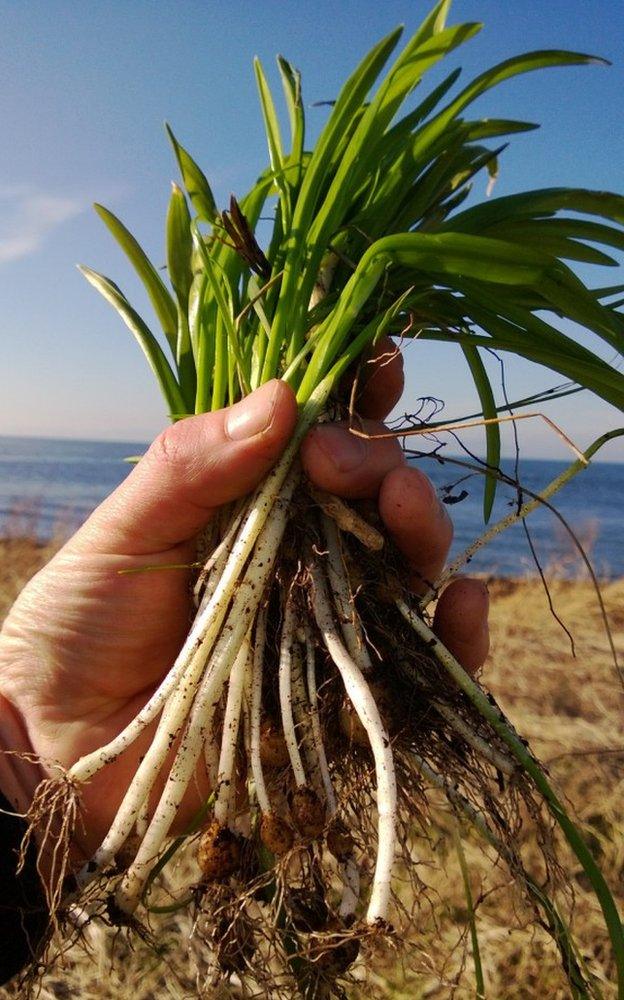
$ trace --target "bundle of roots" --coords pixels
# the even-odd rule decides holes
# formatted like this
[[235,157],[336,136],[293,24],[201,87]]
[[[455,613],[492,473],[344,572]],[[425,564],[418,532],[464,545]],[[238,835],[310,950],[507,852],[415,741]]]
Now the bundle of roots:
[[[210,988],[233,977],[255,984],[253,995],[320,997],[340,994],[356,960],[382,940],[393,940],[422,903],[417,841],[428,833],[427,789],[438,788],[497,850],[532,901],[537,919],[555,936],[569,976],[583,980],[555,906],[522,868],[517,841],[521,810],[540,824],[546,875],[557,883],[550,826],[533,785],[508,748],[505,732],[518,739],[494,702],[462,670],[432,632],[426,617],[405,590],[406,568],[391,541],[385,539],[371,510],[357,511],[336,498],[319,493],[302,480],[293,447],[248,504],[222,512],[195,587],[197,614],[176,663],[138,715],[112,742],[78,761],[64,776],[44,783],[32,807],[30,836],[36,835],[46,862],[48,900],[56,927],[69,916],[75,933],[77,909],[149,937],[151,915],[190,906]],[[71,872],[71,839],[80,815],[81,789],[157,721],[156,731],[98,851],[78,872]],[[181,846],[194,845],[196,874],[192,885],[172,893],[166,880],[168,865]],[[188,791],[200,783],[211,790],[185,833],[172,839],[171,831]],[[468,693],[477,691],[490,708],[490,723],[458,683],[463,676]]]

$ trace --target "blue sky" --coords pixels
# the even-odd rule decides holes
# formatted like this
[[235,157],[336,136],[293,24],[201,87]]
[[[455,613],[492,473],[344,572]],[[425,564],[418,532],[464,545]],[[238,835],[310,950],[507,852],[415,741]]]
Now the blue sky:
[[[266,159],[251,62],[257,53],[274,80],[274,55],[280,51],[302,70],[306,103],[334,97],[346,74],[377,39],[399,22],[414,30],[429,4],[401,0],[309,3],[112,0],[87,3],[37,0],[24,3],[0,1],[0,118],[4,143],[0,167],[0,365],[4,375],[0,400],[0,433],[140,440],[153,436],[165,422],[158,392],[139,352],[119,320],[76,271],[75,263],[85,262],[115,279],[148,317],[149,310],[121,254],[90,207],[93,201],[103,202],[126,222],[156,263],[163,263],[163,220],[175,167],[162,127],[165,118],[202,165],[221,204],[250,184]],[[455,0],[452,20],[484,21],[485,30],[454,57],[468,79],[484,67],[523,50],[547,47],[572,48],[606,56],[614,66],[558,69],[519,78],[497,89],[476,106],[482,113],[540,121],[541,130],[515,138],[503,156],[496,195],[524,188],[565,184],[624,191],[624,6],[620,0],[524,0],[512,3],[493,0]],[[444,349],[418,344],[409,349],[406,407],[421,394],[444,397],[450,418],[474,407],[469,382]],[[603,429],[622,422],[615,410],[585,397],[573,397],[548,411],[582,447]],[[562,446],[539,420],[523,422],[521,435],[526,455],[564,457]],[[514,395],[552,383],[552,377],[520,362],[509,367],[509,389]],[[324,109],[308,107],[307,116],[313,134],[323,121]],[[596,285],[617,280],[603,269],[589,276]],[[624,447],[613,447],[603,457],[624,460]]]

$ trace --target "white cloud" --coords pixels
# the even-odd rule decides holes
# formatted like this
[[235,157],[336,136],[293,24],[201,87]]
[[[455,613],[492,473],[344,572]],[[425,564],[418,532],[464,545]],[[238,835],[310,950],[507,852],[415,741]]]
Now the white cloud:
[[39,249],[48,235],[58,226],[76,216],[86,208],[85,204],[78,199],[47,193],[29,185],[12,184],[0,184],[0,265],[31,255]]

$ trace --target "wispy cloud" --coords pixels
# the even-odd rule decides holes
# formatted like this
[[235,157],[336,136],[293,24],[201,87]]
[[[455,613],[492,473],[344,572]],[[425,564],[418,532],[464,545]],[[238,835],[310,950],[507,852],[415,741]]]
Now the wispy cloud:
[[48,193],[29,185],[18,185],[0,184],[0,266],[36,252],[54,229],[77,215],[87,207],[81,200]]

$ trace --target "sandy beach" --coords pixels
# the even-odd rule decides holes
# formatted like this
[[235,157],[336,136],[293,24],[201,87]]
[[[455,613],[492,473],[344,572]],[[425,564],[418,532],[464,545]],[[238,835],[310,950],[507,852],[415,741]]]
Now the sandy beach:
[[[595,592],[587,581],[552,581],[550,590],[557,612],[575,636],[576,656],[571,655],[569,639],[552,615],[540,580],[490,580],[492,603],[492,651],[482,676],[513,722],[548,768],[554,783],[567,800],[620,904],[624,906],[624,730],[622,724],[623,691],[615,672]],[[389,958],[366,989],[354,985],[348,996],[369,998],[376,987],[379,995],[392,998],[474,997],[475,990],[466,902],[451,833],[457,822],[440,799],[433,795],[429,842],[423,841],[421,880],[430,888],[413,931],[409,962]],[[488,998],[556,1000],[570,996],[552,940],[534,924],[528,905],[504,866],[467,828],[462,834],[474,899],[478,900],[477,927]],[[41,999],[53,998],[179,998],[196,996],[185,947],[177,949],[176,934],[187,918],[175,918],[168,925],[166,956],[162,962],[139,944],[129,950],[122,937],[99,927],[89,932],[91,953],[75,947],[45,979]],[[574,907],[573,925],[580,947],[606,998],[615,996],[611,956],[597,903],[588,893],[578,865],[561,845],[560,857]],[[40,546],[27,539],[0,539],[0,619],[4,615],[25,581],[53,554],[54,544]],[[604,584],[603,595],[616,646],[624,654],[624,579]],[[528,821],[523,845],[527,867],[537,860],[537,848]],[[17,990],[0,990],[1,997],[18,997]]]

